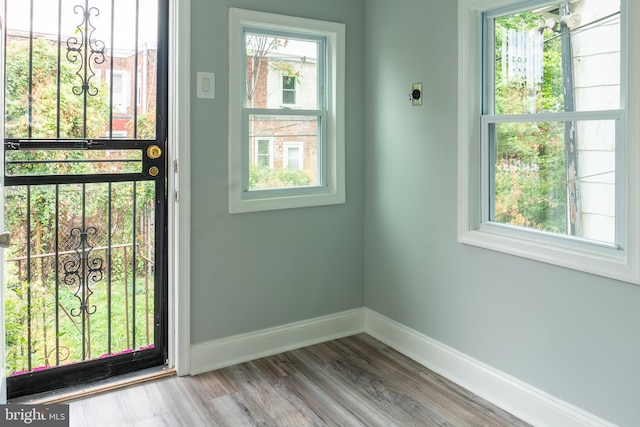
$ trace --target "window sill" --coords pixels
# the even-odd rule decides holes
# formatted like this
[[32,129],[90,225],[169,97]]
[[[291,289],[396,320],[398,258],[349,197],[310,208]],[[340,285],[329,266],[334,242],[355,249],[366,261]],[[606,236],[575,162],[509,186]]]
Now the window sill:
[[640,272],[636,263],[630,262],[627,252],[612,245],[601,245],[582,242],[578,239],[550,236],[545,233],[533,233],[526,231],[519,232],[512,230],[516,227],[503,226],[490,224],[481,226],[478,230],[469,230],[461,234],[457,240],[461,243],[487,249],[554,265],[623,281],[640,284]]
[[311,207],[326,205],[343,204],[346,200],[344,191],[325,191],[319,192],[318,187],[314,187],[307,193],[300,194],[300,192],[282,192],[277,195],[272,195],[270,190],[262,191],[257,191],[249,193],[238,193],[239,197],[235,197],[231,196],[229,206],[229,212],[233,214],[238,213],[243,213],[296,208]]

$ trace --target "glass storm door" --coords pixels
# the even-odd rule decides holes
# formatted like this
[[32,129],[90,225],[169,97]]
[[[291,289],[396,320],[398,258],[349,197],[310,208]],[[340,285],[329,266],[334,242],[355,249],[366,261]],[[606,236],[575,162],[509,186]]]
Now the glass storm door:
[[5,251],[4,270],[6,372],[9,398],[91,381],[126,372],[164,364],[167,358],[166,200],[167,80],[167,22],[168,0],[6,0],[4,139],[5,225],[11,232],[12,246]]

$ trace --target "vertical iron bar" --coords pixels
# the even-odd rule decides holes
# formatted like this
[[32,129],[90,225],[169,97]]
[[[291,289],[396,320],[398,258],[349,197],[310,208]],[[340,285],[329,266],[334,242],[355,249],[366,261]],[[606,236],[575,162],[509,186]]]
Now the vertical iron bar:
[[112,183],[108,182],[108,217],[107,234],[108,238],[107,247],[107,263],[108,267],[107,272],[107,305],[108,329],[107,338],[108,342],[107,346],[108,352],[106,353],[111,354],[112,340],[112,322],[111,318],[112,308],[112,287],[112,231]]
[[134,133],[133,138],[137,140],[138,129],[137,131],[138,117],[138,107],[137,109],[138,101],[138,62],[139,50],[138,52],[139,44],[139,0],[136,0],[136,5],[135,20],[136,24],[135,31],[135,45],[134,68],[133,72],[134,76],[134,88],[133,92],[134,96],[134,101],[133,105],[134,111],[133,125]]
[[[144,277],[145,281],[145,316],[146,338],[145,345],[148,346],[150,334],[149,333],[149,287],[150,265],[151,256],[150,241],[151,232],[150,228],[151,226],[151,222],[148,214],[144,214],[143,218],[144,226],[144,242],[147,248],[147,252],[144,261],[144,269],[145,273]],[[144,210],[146,212],[146,206]]]
[[60,365],[59,355],[60,357],[59,344],[59,293],[59,184],[55,184],[55,189],[55,332],[56,336],[55,339],[56,343],[55,347],[56,355],[56,366]]
[[[46,307],[46,303],[44,295],[40,295],[42,313],[42,317],[43,345],[43,360],[44,366],[50,366],[48,347],[47,338],[47,324]],[[44,288],[46,278],[41,277],[41,284]],[[41,269],[44,264],[46,260],[43,258],[40,259]]]
[[[82,296],[81,304],[86,304],[86,261],[85,263],[86,238],[86,183],[82,183],[82,218],[81,233],[80,237],[81,241],[81,250],[80,254],[81,270],[81,274],[80,283],[82,290],[81,294]],[[82,360],[86,360],[86,351],[87,343],[85,342],[86,334],[86,318],[87,310],[81,306],[82,320]]]
[[[89,4],[88,0],[85,0],[85,7],[84,11],[85,15],[84,26],[84,42],[83,49],[84,47],[83,66],[83,85],[87,85],[83,92],[83,138],[87,138],[87,113],[88,91],[89,91],[88,84],[88,75],[89,57],[88,59],[89,52],[90,40],[88,36],[89,32],[89,18],[90,14],[89,9]],[[84,220],[83,222],[83,231],[84,229]],[[83,200],[84,198],[84,192],[83,194]],[[84,320],[83,322],[83,328],[84,326]],[[84,352],[83,354],[83,360],[84,358]],[[83,189],[84,191],[84,184]],[[83,216],[84,218],[84,211]],[[83,338],[84,340],[84,333]]]
[[128,280],[128,269],[127,248],[126,244],[123,248],[123,255],[124,277],[124,285],[125,307],[125,314],[126,336],[126,348],[130,350],[130,335],[129,312],[129,303]]
[[62,42],[61,38],[62,18],[62,0],[59,0],[58,5],[58,38],[57,45],[58,43],[57,54],[57,79],[56,83],[57,87],[56,92],[56,137],[59,138],[61,137],[60,132],[60,121],[61,99],[61,48]]
[[33,116],[32,118],[33,110],[33,43],[33,19],[34,9],[33,0],[30,0],[29,35],[29,63],[28,86],[28,138],[32,138],[33,128]]
[[137,252],[137,242],[136,238],[137,224],[137,186],[138,182],[134,180],[133,185],[133,222],[132,226],[133,230],[132,262],[133,267],[132,270],[132,350],[136,350],[136,274]]
[[27,236],[26,242],[27,246],[27,275],[26,279],[27,289],[27,347],[28,359],[27,370],[31,371],[32,367],[31,336],[31,186],[27,185]]
[[113,137],[113,82],[114,60],[114,55],[115,47],[114,43],[115,17],[115,0],[111,0],[111,41],[110,50],[111,48],[109,67],[110,67],[109,82],[109,138],[112,139]]

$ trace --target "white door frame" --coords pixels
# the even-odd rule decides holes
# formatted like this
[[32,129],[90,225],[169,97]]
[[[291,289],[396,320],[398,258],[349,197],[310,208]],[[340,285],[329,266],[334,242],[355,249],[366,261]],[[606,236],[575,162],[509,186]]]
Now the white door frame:
[[190,209],[190,45],[190,26],[191,0],[170,0],[169,28],[169,124],[168,159],[168,305],[169,338],[168,343],[169,366],[174,367],[179,375],[187,375],[190,371]]

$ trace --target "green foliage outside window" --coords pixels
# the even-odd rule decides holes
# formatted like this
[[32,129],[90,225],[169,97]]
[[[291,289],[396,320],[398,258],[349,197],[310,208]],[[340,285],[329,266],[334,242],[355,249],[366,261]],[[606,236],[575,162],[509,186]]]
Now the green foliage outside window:
[[294,170],[282,169],[278,170],[259,164],[257,165],[251,165],[249,169],[249,188],[253,189],[276,188],[302,186],[310,185],[311,179],[308,173],[303,170]]
[[[33,39],[32,80],[32,138],[103,138],[108,122],[109,115],[108,86],[98,83],[98,94],[94,97],[88,97],[86,135],[83,132],[83,97],[73,94],[73,86],[81,86],[80,77],[75,73],[80,66],[62,59],[60,66],[60,109],[57,108],[58,72],[58,48],[56,44],[42,39]],[[19,40],[8,40],[6,50],[6,77],[5,136],[9,138],[29,138],[28,128],[29,122],[29,41]],[[58,110],[60,114],[59,127],[59,136],[57,132],[57,114]],[[94,85],[99,79],[95,77],[91,80]]]

